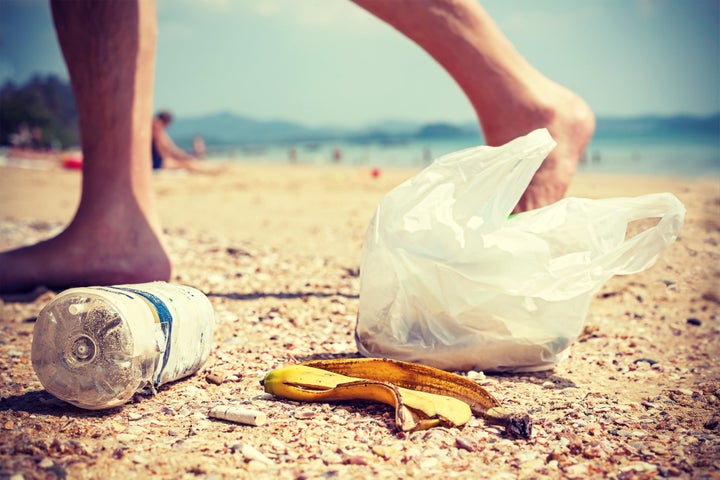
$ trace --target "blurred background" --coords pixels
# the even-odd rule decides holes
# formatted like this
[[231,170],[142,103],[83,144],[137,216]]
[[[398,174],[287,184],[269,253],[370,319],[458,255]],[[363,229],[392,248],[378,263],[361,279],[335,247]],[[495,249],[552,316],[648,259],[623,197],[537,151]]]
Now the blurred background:
[[[154,100],[156,109],[171,109],[176,119],[169,132],[180,146],[190,149],[194,137],[204,138],[209,158],[219,161],[330,162],[408,166],[422,165],[441,154],[483,143],[473,110],[453,80],[419,47],[351,2],[344,0],[234,0],[158,0],[159,36]],[[544,74],[582,95],[598,116],[598,128],[581,168],[596,171],[651,173],[695,176],[720,174],[720,3],[716,0],[590,0],[582,1],[485,0],[480,2],[522,54]],[[21,126],[40,128],[43,146],[62,149],[77,147],[78,137],[72,94],[52,24],[49,6],[45,0],[0,0],[0,144],[7,146]]]

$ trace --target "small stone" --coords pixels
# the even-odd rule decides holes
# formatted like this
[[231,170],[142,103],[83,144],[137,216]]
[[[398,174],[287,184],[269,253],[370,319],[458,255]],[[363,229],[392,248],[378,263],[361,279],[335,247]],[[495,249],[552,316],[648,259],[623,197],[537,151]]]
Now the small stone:
[[53,466],[54,462],[50,458],[46,457],[40,461],[38,465],[40,468],[47,469]]
[[640,461],[618,468],[622,472],[628,472],[632,471],[639,472],[650,472],[658,469],[656,465],[641,461]]
[[582,478],[587,478],[588,470],[588,465],[584,464],[577,464],[566,467],[566,473],[569,477]]
[[121,442],[132,442],[136,440],[138,438],[134,435],[125,433],[122,433],[115,436],[116,439]]
[[480,371],[471,370],[467,372],[467,378],[474,381],[480,381],[485,379],[485,375],[484,372]]
[[703,427],[706,429],[710,430],[714,430],[718,427],[719,421],[715,416],[704,423]]
[[364,457],[360,455],[348,455],[343,458],[342,463],[346,465],[361,465],[363,466],[368,464],[367,459]]
[[263,471],[267,469],[268,465],[263,462],[256,460],[251,460],[247,462],[247,467],[249,471]]
[[643,362],[645,362],[651,366],[656,364],[659,362],[658,361],[653,359],[642,357],[644,358],[639,358],[633,361],[635,362],[632,363],[637,364]]
[[209,383],[217,385],[221,385],[224,381],[224,377],[222,374],[216,373],[211,373],[206,376],[206,381]]
[[388,460],[392,458],[400,453],[399,449],[392,447],[384,445],[372,445],[371,450],[374,454],[386,460]]
[[242,445],[241,452],[243,456],[248,462],[255,461],[263,463],[267,465],[273,465],[273,461],[271,460],[254,447],[250,445]]
[[459,436],[455,439],[457,447],[466,450],[470,452],[473,452],[477,450],[477,446],[475,442],[471,439],[463,436]]
[[316,413],[312,411],[306,410],[302,411],[299,411],[295,412],[294,417],[297,419],[305,420],[314,418],[316,415]]

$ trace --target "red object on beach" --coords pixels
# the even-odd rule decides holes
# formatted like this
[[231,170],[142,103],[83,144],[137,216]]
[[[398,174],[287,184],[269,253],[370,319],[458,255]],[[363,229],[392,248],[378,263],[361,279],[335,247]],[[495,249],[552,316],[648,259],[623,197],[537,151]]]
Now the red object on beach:
[[65,157],[62,161],[63,167],[69,169],[82,169],[83,162],[82,157]]
[[373,168],[370,173],[372,177],[376,179],[379,178],[381,172],[379,168]]

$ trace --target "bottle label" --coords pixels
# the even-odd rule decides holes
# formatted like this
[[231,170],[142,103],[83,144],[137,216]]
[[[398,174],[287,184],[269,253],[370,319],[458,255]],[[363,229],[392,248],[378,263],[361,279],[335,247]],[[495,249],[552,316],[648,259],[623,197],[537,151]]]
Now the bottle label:
[[148,333],[155,338],[155,345],[162,356],[158,359],[152,377],[149,381],[154,387],[192,374],[204,363],[210,353],[214,323],[214,311],[208,299],[200,292],[190,287],[162,282],[131,285],[121,285],[97,288],[122,295],[128,295],[137,300],[142,300],[153,313],[155,326],[150,333],[147,329],[147,322],[141,329],[144,333],[136,332],[135,336],[145,337]]
[[164,337],[159,348],[164,350],[156,368],[153,380],[155,386],[179,379],[193,373],[200,368],[207,358],[211,349],[214,323],[214,311],[207,297],[194,288],[162,282],[153,282],[139,285],[120,285],[113,287],[136,295],[145,300],[156,313],[161,333]]
[[169,360],[171,349],[171,343],[173,323],[173,317],[166,304],[158,297],[150,292],[123,286],[119,286],[115,288],[133,293],[142,297],[151,304],[157,316],[156,321],[159,322],[161,331],[165,339],[164,352],[161,360],[156,369],[154,381],[155,386],[159,386],[161,382],[161,376]]

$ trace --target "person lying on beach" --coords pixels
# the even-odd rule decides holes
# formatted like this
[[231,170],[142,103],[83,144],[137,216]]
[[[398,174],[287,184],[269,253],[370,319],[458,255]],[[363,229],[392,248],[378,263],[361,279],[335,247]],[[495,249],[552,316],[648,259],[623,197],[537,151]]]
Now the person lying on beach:
[[151,146],[152,170],[169,169],[175,170],[180,169],[194,172],[205,173],[209,173],[213,171],[206,166],[200,163],[198,158],[192,156],[180,148],[174,143],[167,130],[173,119],[172,114],[167,111],[160,111],[153,117],[152,124],[152,135]]
[[[152,101],[157,33],[156,9],[154,1],[128,0],[51,0],[55,28],[68,69],[78,109],[84,164],[81,200],[73,220],[58,236],[31,246],[0,253],[0,292],[26,290],[41,285],[56,288],[84,285],[104,285],[170,279],[171,262],[164,244],[153,188],[150,156]],[[487,144],[496,146],[541,127],[547,128],[558,144],[540,168],[517,206],[518,212],[557,202],[564,194],[595,127],[594,114],[580,96],[544,76],[523,58],[476,0],[354,0],[358,4],[414,41],[438,62],[460,86],[475,109]]]

